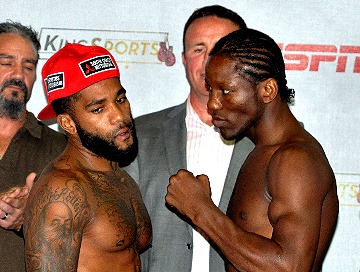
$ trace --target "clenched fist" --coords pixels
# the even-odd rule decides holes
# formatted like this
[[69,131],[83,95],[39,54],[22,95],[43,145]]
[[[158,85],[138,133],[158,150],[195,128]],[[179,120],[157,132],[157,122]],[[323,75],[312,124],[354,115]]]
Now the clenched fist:
[[188,218],[193,222],[195,221],[198,214],[205,210],[210,206],[216,205],[212,202],[211,195],[211,190],[209,180],[206,175],[200,175],[195,177],[192,173],[186,170],[180,169],[177,174],[173,175],[169,178],[169,184],[167,190],[167,194],[165,198],[167,204],[171,207],[176,209],[180,213]]

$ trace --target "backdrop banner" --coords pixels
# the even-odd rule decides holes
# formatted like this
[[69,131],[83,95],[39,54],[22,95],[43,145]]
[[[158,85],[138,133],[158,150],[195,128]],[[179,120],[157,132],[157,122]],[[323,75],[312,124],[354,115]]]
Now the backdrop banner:
[[[350,0],[326,0],[314,1],[310,0],[288,1],[269,0],[265,1],[243,0],[222,0],[221,5],[232,9],[242,16],[250,28],[258,29],[274,38],[282,50],[286,64],[288,85],[296,91],[295,102],[291,109],[298,120],[304,123],[306,129],[316,137],[322,145],[336,174],[340,207],[338,226],[323,267],[323,272],[360,272],[360,205],[356,199],[360,184],[360,109],[359,105],[360,67],[360,42],[359,38],[360,20],[359,15],[360,1]],[[49,1],[41,0],[35,1],[2,1],[0,21],[12,20],[31,26],[39,32],[41,42],[40,59],[37,71],[37,78],[28,109],[36,114],[47,104],[41,80],[41,68],[48,58],[68,42],[102,46],[111,51],[119,65],[122,83],[127,91],[134,117],[181,103],[186,99],[189,89],[182,63],[182,33],[186,20],[195,9],[219,2],[202,0],[162,1],[129,0],[117,1],[93,1],[77,0]],[[58,130],[57,123],[53,120],[47,124]]]

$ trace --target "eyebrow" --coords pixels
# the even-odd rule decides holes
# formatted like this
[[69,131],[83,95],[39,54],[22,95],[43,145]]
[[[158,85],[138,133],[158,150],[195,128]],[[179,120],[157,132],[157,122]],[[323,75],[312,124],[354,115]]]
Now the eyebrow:
[[0,57],[3,58],[16,58],[14,56],[6,54],[0,53]]
[[37,64],[37,60],[33,59],[25,59],[26,64],[27,63],[30,63],[36,66]]
[[[101,104],[105,102],[106,100],[104,97],[103,99],[99,99],[91,101],[90,103],[85,106],[85,108],[88,108],[92,106]],[[117,96],[118,96],[123,93],[125,94],[126,92],[127,91],[123,88],[119,89],[117,92]]]
[[198,42],[191,44],[190,47],[204,46],[206,44],[203,42]]

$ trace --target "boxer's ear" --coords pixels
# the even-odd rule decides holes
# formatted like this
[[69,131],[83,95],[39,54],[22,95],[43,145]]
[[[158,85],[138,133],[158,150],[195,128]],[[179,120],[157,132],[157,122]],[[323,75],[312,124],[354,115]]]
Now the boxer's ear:
[[262,99],[263,103],[269,103],[277,96],[278,92],[278,86],[277,81],[273,78],[269,78],[259,83],[258,87],[260,92],[260,96]]
[[70,115],[66,113],[62,114],[59,114],[57,117],[57,121],[59,125],[60,125],[63,130],[70,134],[76,134],[77,132],[75,123]]

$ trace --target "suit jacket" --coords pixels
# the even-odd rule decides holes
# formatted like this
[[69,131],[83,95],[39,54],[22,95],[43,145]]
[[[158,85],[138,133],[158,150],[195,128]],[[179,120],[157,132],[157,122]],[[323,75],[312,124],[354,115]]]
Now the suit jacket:
[[[165,197],[170,176],[176,173],[181,168],[186,168],[186,126],[185,122],[186,112],[186,101],[180,105],[135,118],[135,125],[139,143],[139,152],[134,162],[124,169],[138,182],[146,206],[152,221],[153,235],[151,247],[141,255],[142,271],[148,272],[190,272],[192,263],[192,239],[193,231],[190,225],[176,214],[169,210],[165,203]],[[235,145],[220,202],[219,207],[225,214],[239,170],[248,154],[253,149],[254,145],[248,138],[238,141]],[[211,246],[210,255],[210,272],[216,272],[225,271],[223,258]]]

